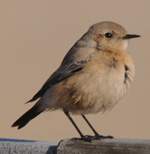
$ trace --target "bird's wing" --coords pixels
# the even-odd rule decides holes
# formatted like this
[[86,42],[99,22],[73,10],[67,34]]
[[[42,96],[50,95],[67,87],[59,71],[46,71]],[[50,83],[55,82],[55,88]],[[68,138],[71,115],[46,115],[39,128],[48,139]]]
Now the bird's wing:
[[34,101],[43,96],[44,93],[52,86],[66,79],[75,74],[80,72],[83,68],[83,63],[85,63],[85,61],[83,62],[84,61],[79,61],[79,62],[71,64],[70,66],[59,67],[57,71],[52,74],[52,76],[50,76],[50,77],[45,83],[39,91],[34,95],[32,99],[27,102],[28,103]]

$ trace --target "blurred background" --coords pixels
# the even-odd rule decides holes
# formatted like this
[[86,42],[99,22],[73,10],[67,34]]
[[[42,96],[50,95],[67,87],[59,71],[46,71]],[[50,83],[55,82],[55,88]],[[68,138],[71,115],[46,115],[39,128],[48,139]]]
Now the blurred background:
[[[119,103],[113,108],[111,112],[101,113],[94,115],[88,115],[87,117],[98,132],[104,135],[112,135],[117,138],[150,139],[150,54],[150,16],[150,0],[128,0],[124,1],[116,0],[88,0],[84,1],[78,0],[73,1],[67,0],[60,1],[58,0],[17,0],[13,1],[9,0],[0,0],[0,97],[0,122],[1,120],[0,136],[2,138],[27,139],[49,141],[59,141],[64,138],[78,137],[78,134],[70,122],[66,117],[62,111],[48,112],[42,114],[30,122],[27,126],[20,130],[11,127],[12,123],[17,119],[25,112],[32,107],[34,103],[25,104],[41,87],[47,79],[57,68],[65,55],[71,47],[88,29],[92,24],[103,21],[111,21],[119,23],[127,29],[128,33],[141,35],[141,38],[134,39],[129,42],[128,50],[134,61],[136,66],[136,76],[131,88]],[[72,116],[78,125],[85,134],[93,134],[87,125],[80,116]]]

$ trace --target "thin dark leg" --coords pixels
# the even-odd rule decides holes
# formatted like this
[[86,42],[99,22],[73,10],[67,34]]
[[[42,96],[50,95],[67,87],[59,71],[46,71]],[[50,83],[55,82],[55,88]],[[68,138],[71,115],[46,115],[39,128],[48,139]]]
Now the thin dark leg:
[[95,136],[100,136],[90,123],[84,115],[82,115],[83,118],[87,123],[92,130],[94,132]]
[[84,138],[84,136],[76,124],[71,117],[68,111],[64,111],[65,114],[69,119],[76,129],[81,137],[82,138]]
[[97,132],[90,123],[84,115],[82,115],[83,118],[87,123],[94,133],[96,135],[92,138],[95,139],[100,139],[107,138],[112,139],[114,137],[112,136],[107,136],[99,135],[99,133],[97,133]]

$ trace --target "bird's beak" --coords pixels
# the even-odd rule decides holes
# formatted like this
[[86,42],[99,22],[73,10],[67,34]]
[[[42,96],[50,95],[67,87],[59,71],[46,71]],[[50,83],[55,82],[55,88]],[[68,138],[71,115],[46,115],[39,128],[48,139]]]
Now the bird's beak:
[[130,39],[138,37],[142,37],[139,35],[132,34],[128,34],[125,36],[121,38],[124,39]]

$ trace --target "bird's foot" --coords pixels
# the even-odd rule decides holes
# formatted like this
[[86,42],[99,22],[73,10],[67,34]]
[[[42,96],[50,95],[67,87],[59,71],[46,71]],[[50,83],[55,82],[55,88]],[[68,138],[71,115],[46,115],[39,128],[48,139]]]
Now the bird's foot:
[[92,141],[94,136],[86,135],[84,136],[83,136],[80,138],[72,138],[73,141],[82,140],[82,141],[91,142]]
[[97,134],[98,135],[93,136],[87,135],[85,135],[80,138],[74,138],[71,140],[80,140],[88,142],[91,142],[95,140],[109,139],[113,139],[115,137],[111,136],[105,136]]
[[96,140],[107,139],[113,139],[115,137],[111,136],[105,136],[97,134],[94,136],[92,137]]
[[80,140],[86,141],[87,142],[91,142],[94,138],[93,137],[95,136],[86,135],[84,136],[82,136]]
[[109,139],[113,139],[115,137],[111,136],[105,136],[97,134],[98,135],[93,136],[87,135],[84,136],[80,139],[88,142],[90,142],[96,140]]

